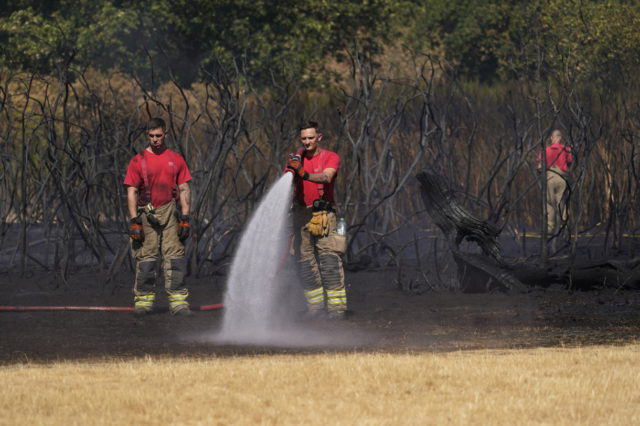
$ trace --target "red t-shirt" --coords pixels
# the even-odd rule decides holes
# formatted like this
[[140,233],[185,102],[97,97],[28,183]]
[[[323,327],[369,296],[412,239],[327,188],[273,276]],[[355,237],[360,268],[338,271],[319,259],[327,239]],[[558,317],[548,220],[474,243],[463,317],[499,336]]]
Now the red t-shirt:
[[[294,190],[294,197],[297,202],[302,205],[309,206],[313,205],[313,201],[321,198],[335,205],[334,192],[335,177],[329,184],[320,184],[296,178]],[[329,168],[339,171],[340,161],[340,157],[336,153],[326,150],[320,149],[318,154],[309,159],[304,155],[304,151],[298,151],[298,155],[302,156],[302,167],[309,173],[320,173]]]
[[[191,180],[191,176],[185,161],[182,156],[172,150],[166,149],[160,154],[155,154],[147,150],[144,151],[144,159],[146,163],[147,173],[151,196],[151,204],[155,207],[159,207],[170,202],[174,195],[174,188],[181,184]],[[124,181],[124,185],[135,187],[139,189],[139,198],[145,204],[149,201],[144,199],[145,195],[144,180],[141,164],[142,158],[141,154],[137,154],[130,161]]]
[[[569,166],[572,162],[571,148],[561,144],[552,144],[546,147],[546,156],[547,168],[554,166],[559,168],[562,172],[567,173],[569,169]],[[538,162],[542,161],[542,156],[540,153],[538,156]]]

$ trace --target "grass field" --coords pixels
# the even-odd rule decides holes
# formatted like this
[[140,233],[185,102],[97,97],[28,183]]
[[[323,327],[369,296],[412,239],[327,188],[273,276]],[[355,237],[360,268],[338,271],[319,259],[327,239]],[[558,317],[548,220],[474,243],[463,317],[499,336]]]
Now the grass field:
[[598,347],[443,353],[399,354],[367,353],[251,356],[215,358],[155,358],[38,364],[16,364],[0,367],[0,424],[204,424],[377,424],[640,424],[640,344],[620,347],[604,346]]

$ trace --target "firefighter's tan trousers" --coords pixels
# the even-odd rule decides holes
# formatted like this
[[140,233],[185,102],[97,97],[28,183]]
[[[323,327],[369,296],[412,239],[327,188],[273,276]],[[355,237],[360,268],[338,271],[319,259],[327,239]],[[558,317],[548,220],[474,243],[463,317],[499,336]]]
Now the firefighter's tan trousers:
[[160,226],[152,226],[145,211],[141,212],[142,224],[145,238],[143,244],[132,242],[132,253],[136,262],[134,289],[136,307],[152,308],[155,297],[156,273],[159,260],[162,256],[165,282],[165,290],[168,294],[170,310],[174,313],[188,306],[187,300],[188,292],[184,282],[185,270],[186,270],[184,258],[185,252],[183,243],[178,238],[178,222],[175,214],[176,208],[175,200],[156,209],[154,215],[158,220]]
[[347,308],[347,300],[342,256],[346,249],[346,236],[338,235],[336,231],[336,215],[332,212],[328,212],[329,224],[329,234],[325,236],[313,236],[304,228],[312,216],[312,209],[296,205],[293,210],[293,217],[294,233],[293,248],[298,264],[308,308],[311,311],[318,311],[326,309],[330,312],[344,312]]
[[551,167],[547,172],[547,229],[549,233],[556,233],[561,223],[565,223],[567,219],[567,210],[564,195],[567,188],[567,182],[564,173],[556,167]]

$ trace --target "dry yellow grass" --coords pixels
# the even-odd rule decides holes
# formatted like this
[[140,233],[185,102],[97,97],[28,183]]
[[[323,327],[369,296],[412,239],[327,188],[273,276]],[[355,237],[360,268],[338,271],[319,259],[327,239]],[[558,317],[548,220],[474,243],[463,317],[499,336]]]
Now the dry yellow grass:
[[305,424],[390,424],[640,424],[640,345],[622,347],[603,347],[498,351],[479,351],[442,354],[333,354],[262,356],[198,359],[150,358],[132,361],[66,362],[43,365],[20,364],[0,367],[0,424]]

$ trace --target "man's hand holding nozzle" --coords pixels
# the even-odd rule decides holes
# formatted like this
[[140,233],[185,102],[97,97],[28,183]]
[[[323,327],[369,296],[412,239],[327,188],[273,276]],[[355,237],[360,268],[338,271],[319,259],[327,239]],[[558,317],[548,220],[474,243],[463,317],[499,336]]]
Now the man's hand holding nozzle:
[[288,158],[287,164],[287,168],[300,178],[305,180],[309,178],[309,173],[305,171],[302,165],[302,160],[300,155],[290,154]]

